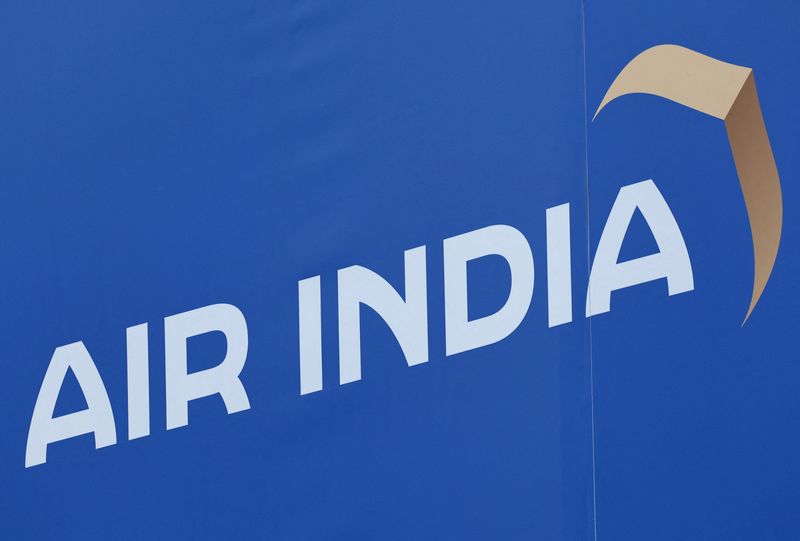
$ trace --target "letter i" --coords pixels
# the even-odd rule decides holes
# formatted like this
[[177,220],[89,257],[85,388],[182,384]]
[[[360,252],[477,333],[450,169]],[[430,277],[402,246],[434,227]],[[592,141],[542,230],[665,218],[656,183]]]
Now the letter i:
[[301,395],[323,390],[322,371],[321,305],[321,288],[319,275],[298,282],[299,314],[300,370],[300,391]]
[[547,261],[548,305],[548,326],[552,327],[572,322],[571,259],[570,218],[569,203],[546,209]]
[[149,378],[148,329],[147,322],[139,325],[127,328],[126,332],[127,342],[127,373],[128,395],[128,439],[131,440],[150,435],[149,396]]

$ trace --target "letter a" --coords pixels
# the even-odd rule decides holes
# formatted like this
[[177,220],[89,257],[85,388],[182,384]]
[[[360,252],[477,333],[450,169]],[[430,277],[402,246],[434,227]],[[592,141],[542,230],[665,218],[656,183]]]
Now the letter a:
[[[612,208],[600,239],[591,270],[587,294],[586,315],[588,317],[610,311],[610,292],[666,277],[669,296],[693,290],[694,286],[691,263],[683,237],[672,213],[652,179],[622,187]],[[637,207],[641,211],[658,245],[659,252],[629,261],[617,262],[625,235]]]
[[[117,443],[113,413],[107,392],[91,356],[82,342],[76,342],[56,349],[51,359],[36,401],[28,434],[25,462],[26,468],[46,462],[47,444],[94,432],[96,449]],[[59,417],[53,418],[54,409],[67,371],[71,368],[80,386],[87,404],[87,409]]]

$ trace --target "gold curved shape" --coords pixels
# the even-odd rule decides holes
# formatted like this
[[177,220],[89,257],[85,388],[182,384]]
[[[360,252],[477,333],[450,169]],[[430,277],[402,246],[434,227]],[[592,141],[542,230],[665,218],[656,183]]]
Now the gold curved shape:
[[779,248],[782,226],[782,198],[780,181],[761,110],[752,69],[723,62],[683,47],[672,45],[659,45],[646,50],[629,62],[612,83],[594,115],[593,121],[603,108],[616,98],[629,94],[642,93],[662,97],[724,121],[747,210],[752,236],[754,259],[754,279],[750,305],[742,325],[748,320],[760,298],[772,272]]

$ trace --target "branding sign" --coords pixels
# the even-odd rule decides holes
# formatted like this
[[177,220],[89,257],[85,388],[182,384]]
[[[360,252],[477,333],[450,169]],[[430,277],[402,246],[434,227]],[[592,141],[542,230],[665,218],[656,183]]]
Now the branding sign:
[[777,256],[782,226],[782,200],[780,182],[759,102],[753,73],[751,69],[722,62],[682,47],[671,45],[660,45],[645,51],[632,60],[615,79],[597,110],[595,118],[610,101],[627,94],[644,93],[659,96],[723,120],[727,131],[748,213],[752,233],[755,267],[752,297],[745,320],[751,315],[767,283]]
[[[684,48],[666,45],[647,50],[629,63],[612,84],[597,112],[618,96],[638,92],[662,96],[725,120],[750,218],[756,264],[752,298],[745,320],[750,316],[765,287],[777,255],[782,219],[782,204],[779,179],[758,102],[752,70],[723,63]],[[534,292],[534,262],[528,239],[517,229],[508,225],[494,225],[446,239],[442,244],[446,351],[447,356],[494,344],[510,335],[523,322]],[[589,277],[586,300],[586,317],[611,311],[611,292],[666,277],[670,295],[691,291],[695,284],[689,254],[679,227],[666,201],[651,179],[621,188],[601,235]],[[230,304],[216,304],[167,317],[164,321],[167,430],[188,425],[188,402],[219,393],[229,414],[250,409],[247,392],[240,378],[248,352],[248,327],[242,310]],[[358,265],[337,270],[339,369],[340,384],[361,380],[361,347],[360,306],[369,306],[389,325],[410,367],[428,361],[428,314],[426,245],[405,251],[404,295],[372,270]],[[116,443],[116,427],[111,403],[99,372],[82,341],[56,348],[37,398],[27,442],[25,467],[45,463],[48,444],[93,432],[97,449]],[[546,210],[548,322],[550,327],[571,322],[573,314],[569,203]],[[300,394],[323,390],[320,276],[298,282]],[[148,327],[145,323],[127,328],[128,439],[150,435]],[[501,256],[511,272],[511,287],[502,307],[494,313],[473,320],[468,316],[468,262],[487,256]],[[220,332],[226,337],[227,349],[222,362],[210,369],[187,373],[187,339],[209,332]],[[637,210],[643,215],[658,246],[657,253],[622,262],[619,254],[631,220]],[[71,368],[88,404],[85,410],[54,418],[53,413],[64,378]]]
[[[494,225],[446,239],[442,243],[446,356],[453,355],[499,342],[515,331],[527,314],[534,290],[534,261],[528,239],[517,229],[508,225]],[[667,203],[651,179],[622,188],[607,221],[590,274],[586,302],[586,317],[610,311],[611,292],[666,277],[670,296],[694,289],[692,266],[682,234]],[[164,349],[166,384],[166,429],[188,425],[188,402],[219,393],[229,414],[250,409],[248,394],[240,378],[248,353],[248,326],[242,310],[230,304],[217,304],[164,318]],[[337,271],[339,370],[340,385],[360,381],[362,371],[360,306],[371,307],[388,325],[400,345],[409,367],[429,361],[426,245],[404,252],[405,292],[401,293],[379,275],[363,266],[351,266]],[[116,427],[113,409],[101,377],[83,341],[57,347],[50,362],[36,402],[28,435],[25,467],[45,463],[48,444],[93,432],[97,449],[116,443]],[[550,327],[570,323],[573,317],[569,203],[546,210],[548,323]],[[298,282],[300,394],[323,390],[323,372],[320,275]],[[128,392],[128,439],[150,435],[148,324],[144,323],[126,329]],[[502,308],[478,319],[469,317],[468,263],[488,256],[502,257],[511,274],[511,286]],[[188,373],[187,340],[212,331],[224,334],[227,346],[223,359],[215,367]],[[659,246],[656,253],[619,263],[619,254],[634,211],[640,210]],[[54,418],[53,414],[64,378],[71,368],[86,399],[87,409]]]
[[[0,99],[4,135],[5,288],[2,313],[5,414],[0,451],[6,494],[0,502],[8,536],[17,539],[685,539],[796,538],[790,518],[798,500],[797,367],[790,341],[800,303],[791,278],[800,271],[792,178],[800,173],[788,61],[798,52],[794,33],[781,26],[796,10],[771,14],[736,1],[728,14],[706,5],[516,2],[501,9],[474,1],[451,7],[425,4],[239,5],[203,4],[187,12],[148,2],[122,13],[118,7],[50,6],[45,16],[28,8],[0,19],[1,32],[15,39]],[[676,14],[690,12],[702,23],[694,28]]]

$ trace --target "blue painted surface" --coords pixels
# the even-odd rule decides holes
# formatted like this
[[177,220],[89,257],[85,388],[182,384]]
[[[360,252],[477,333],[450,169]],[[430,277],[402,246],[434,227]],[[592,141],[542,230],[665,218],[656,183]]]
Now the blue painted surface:
[[[587,100],[591,115],[617,72],[637,53],[656,44],[675,43],[754,71],[762,110],[782,183],[784,214],[781,247],[770,282],[747,325],[739,327],[749,304],[753,276],[749,224],[723,122],[653,96],[628,96],[609,105],[589,128],[590,230],[596,244],[606,216],[598,210],[610,206],[619,186],[653,177],[681,227],[694,267],[695,291],[668,298],[664,280],[613,294],[611,313],[591,319],[596,417],[597,539],[797,540],[796,510],[800,501],[800,431],[800,396],[797,392],[800,370],[795,348],[798,325],[797,277],[800,273],[798,193],[797,69],[800,53],[794,34],[799,8],[792,2],[771,2],[768,6],[747,2],[645,2],[604,1],[587,3]],[[645,226],[639,236],[634,228],[624,249],[633,257],[652,251]]]
[[[0,516],[8,539],[594,539],[609,539],[795,539],[800,480],[796,354],[798,253],[797,128],[795,6],[787,2],[764,7],[745,2],[586,2],[578,1],[438,4],[427,2],[140,2],[123,7],[105,2],[11,2],[0,7],[0,182],[0,238],[4,256],[0,310],[3,415],[0,424]],[[753,69],[784,189],[784,239],[772,279],[752,319],[742,328],[753,276],[747,219],[722,122],[656,98],[632,95],[611,104],[593,124],[585,124],[616,73],[639,51],[658,43],[675,43]],[[512,224],[528,237],[536,263],[536,285],[529,314],[512,336],[488,347],[445,357],[441,240],[492,224]],[[593,251],[619,187],[653,177],[676,216],[693,262],[695,291],[668,298],[663,280],[613,293],[611,313],[583,319],[588,237]],[[229,416],[219,396],[191,402],[189,427],[165,431],[163,317],[218,302],[235,304],[247,318],[251,347],[242,377],[252,409]],[[359,263],[403,288],[403,250],[427,245],[430,362],[410,368],[385,322],[367,308],[362,311],[363,381],[338,386],[336,269]],[[34,403],[54,348],[82,339],[101,373],[115,411],[118,444],[96,451],[90,435],[50,444],[46,465],[24,468],[25,444]],[[574,322],[548,330],[544,209],[567,202],[571,204]],[[297,280],[322,275],[324,391],[299,395]],[[150,329],[151,436],[127,442],[125,328],[147,321]],[[489,258],[470,265],[471,314],[489,314],[502,304],[510,283],[503,262]],[[224,339],[208,334],[189,344],[190,370],[211,367],[224,355]],[[627,236],[623,256],[636,257],[654,250],[643,220]],[[76,382],[68,381],[56,410],[60,415],[86,407]],[[594,465],[591,385],[594,389]]]

